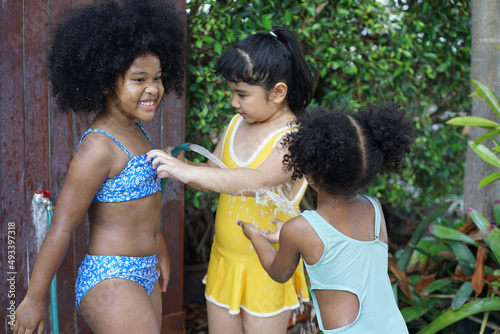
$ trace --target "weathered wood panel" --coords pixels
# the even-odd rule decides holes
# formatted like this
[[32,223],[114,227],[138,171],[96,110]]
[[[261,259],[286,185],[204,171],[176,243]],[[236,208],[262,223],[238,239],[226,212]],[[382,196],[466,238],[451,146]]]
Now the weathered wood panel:
[[[24,142],[23,59],[23,24],[22,20],[23,14],[22,1],[2,1],[0,15],[0,75],[0,127],[0,197],[1,215],[2,257],[1,305],[7,307],[6,313],[10,315],[13,301],[17,306],[27,286],[28,265],[26,240],[27,240],[26,207]],[[4,317],[2,325],[6,332],[8,320]]]
[[[171,270],[169,284],[166,295],[164,293],[163,304],[163,310],[162,333],[185,333],[185,315],[182,308],[183,294],[183,269],[184,249],[183,245],[184,235],[184,208],[183,204],[184,196],[184,188],[182,184],[176,181],[171,180],[167,180],[166,188],[162,204],[163,209],[162,214],[162,231],[166,239],[167,244],[171,261]],[[165,100],[164,112],[162,114],[161,148],[167,145],[174,146],[184,142],[185,134],[184,132],[185,126],[184,112],[185,108],[185,98],[179,100],[168,96]],[[176,0],[177,9],[184,12],[186,11],[186,1],[182,0]],[[171,300],[177,301],[172,304]]]
[[[0,2],[0,110],[0,193],[1,245],[0,304],[8,306],[11,302],[18,305],[24,297],[36,256],[35,235],[31,214],[31,200],[36,190],[42,189],[51,191],[51,201],[56,203],[66,177],[68,167],[83,132],[89,127],[91,120],[90,116],[60,113],[55,106],[47,80],[46,59],[48,39],[56,21],[66,9],[93,1],[91,0],[51,0],[43,2],[35,0],[5,0]],[[182,308],[183,262],[183,186],[177,182],[169,181],[162,203],[162,230],[167,241],[171,259],[171,276],[167,293],[163,295],[163,333],[185,333],[185,318]],[[57,274],[60,333],[91,333],[74,305],[74,283],[79,265],[85,254],[88,238],[88,224],[84,220],[74,234],[74,238]],[[178,100],[169,95],[161,113],[145,126],[156,147],[180,144],[184,139],[184,99]],[[15,256],[9,269],[9,232],[11,237],[11,243],[15,240]],[[0,331],[7,333],[9,318],[4,318]],[[186,10],[185,0],[176,0],[179,10]],[[10,276],[15,276],[15,290],[11,292]],[[50,319],[44,333],[50,333]]]

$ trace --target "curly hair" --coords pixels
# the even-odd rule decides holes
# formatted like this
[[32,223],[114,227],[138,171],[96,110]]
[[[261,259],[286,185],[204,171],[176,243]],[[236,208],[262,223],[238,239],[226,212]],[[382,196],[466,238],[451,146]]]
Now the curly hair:
[[410,120],[405,116],[406,112],[397,104],[386,104],[379,106],[372,106],[365,110],[355,113],[345,110],[340,110],[317,108],[306,114],[299,116],[296,122],[299,126],[299,130],[286,136],[283,145],[287,147],[289,152],[284,156],[284,170],[293,172],[292,179],[300,178],[304,175],[308,176],[311,182],[331,194],[353,194],[366,187],[370,184],[378,173],[389,175],[398,171],[405,166],[404,156],[411,151],[410,146],[413,142],[413,126]]
[[176,11],[173,5],[164,1],[150,0],[104,0],[96,0],[93,4],[77,7],[66,12],[64,18],[56,27],[52,37],[47,61],[48,75],[58,108],[62,111],[89,112],[101,113],[106,90],[114,94],[116,80],[126,72],[136,58],[149,53],[155,54],[161,61],[162,81],[166,94],[173,89],[179,98],[183,93],[184,81],[185,26],[184,13]]

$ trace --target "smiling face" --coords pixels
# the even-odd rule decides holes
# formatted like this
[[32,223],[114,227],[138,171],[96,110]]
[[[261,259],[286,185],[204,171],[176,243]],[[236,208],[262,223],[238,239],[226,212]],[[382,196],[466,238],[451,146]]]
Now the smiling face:
[[161,64],[159,58],[153,54],[146,54],[135,59],[127,71],[121,76],[119,76],[116,83],[115,96],[108,95],[106,99],[105,112],[111,112],[116,115],[120,115],[133,120],[138,119],[144,121],[150,121],[154,116],[156,110],[164,94],[164,89],[161,78]]
[[275,88],[272,88],[268,95],[261,86],[255,85],[251,85],[241,82],[232,82],[228,81],[228,85],[230,89],[231,97],[231,104],[236,110],[245,120],[248,124],[266,122],[278,113],[280,105],[276,103],[271,99],[273,96],[272,92]]

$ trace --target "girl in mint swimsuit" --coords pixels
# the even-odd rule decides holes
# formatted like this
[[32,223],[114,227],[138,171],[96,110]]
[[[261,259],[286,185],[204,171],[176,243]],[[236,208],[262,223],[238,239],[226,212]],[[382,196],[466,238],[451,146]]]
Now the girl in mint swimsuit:
[[263,267],[274,280],[282,282],[289,278],[300,259],[303,258],[311,284],[311,291],[320,329],[326,334],[347,333],[401,334],[408,332],[405,322],[397,306],[388,275],[388,250],[386,225],[380,204],[376,198],[362,194],[378,173],[390,174],[399,170],[412,142],[412,125],[398,105],[385,105],[357,113],[319,109],[300,117],[297,122],[300,130],[288,135],[289,152],[284,159],[285,170],[293,171],[293,178],[305,178],[318,193],[317,208],[303,213],[284,224],[279,235],[280,248],[276,252],[263,233],[250,223],[238,222],[256,250]]
[[64,185],[57,200],[51,224],[36,260],[26,296],[17,309],[14,333],[32,333],[38,326],[38,333],[43,332],[46,316],[45,306],[50,284],[69,247],[74,232],[87,215],[90,230],[87,253],[79,269],[75,289],[75,304],[94,333],[160,333],[162,312],[161,291],[166,291],[170,269],[166,244],[160,228],[161,214],[161,186],[151,163],[145,154],[154,147],[147,133],[139,123],[150,121],[161,109],[164,94],[172,91],[181,97],[184,83],[184,16],[166,1],[146,0],[106,0],[71,9],[55,27],[48,59],[48,72],[59,111],[94,114],[95,118],[83,136],[71,162]]

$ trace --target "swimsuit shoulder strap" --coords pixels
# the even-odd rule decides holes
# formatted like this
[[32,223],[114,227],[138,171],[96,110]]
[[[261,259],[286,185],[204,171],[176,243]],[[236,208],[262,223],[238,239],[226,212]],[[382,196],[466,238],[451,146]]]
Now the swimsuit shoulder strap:
[[375,216],[375,231],[374,231],[376,239],[379,239],[380,232],[380,228],[381,218],[380,208],[376,201],[370,196],[366,195],[362,195],[370,201],[374,208]]
[[142,126],[141,124],[137,123],[136,123],[142,131],[146,137],[149,141],[153,149],[155,148],[153,143],[149,136],[148,135],[145,130]]
[[94,129],[90,128],[84,133],[78,145],[80,145],[85,136],[86,136],[90,133],[94,133],[95,132],[104,134],[110,138],[126,153],[130,160],[131,158],[132,160],[132,156],[126,148],[120,143],[110,134],[102,130],[98,129]]

